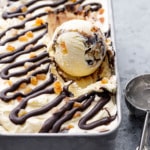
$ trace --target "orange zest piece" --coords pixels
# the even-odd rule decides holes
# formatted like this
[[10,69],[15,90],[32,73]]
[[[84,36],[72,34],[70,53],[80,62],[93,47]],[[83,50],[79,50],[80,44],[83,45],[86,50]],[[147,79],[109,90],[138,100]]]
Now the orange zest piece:
[[57,95],[58,94],[62,91],[61,83],[59,81],[55,81],[53,85],[54,87],[54,91]]
[[28,83],[23,83],[18,87],[22,89],[26,88],[27,84]]
[[38,80],[45,80],[46,79],[46,75],[44,74],[37,74],[36,77]]
[[74,126],[70,124],[70,126],[69,124],[67,128],[69,129],[74,128]]
[[17,39],[21,42],[27,42],[28,40],[29,39],[25,36],[21,36]]
[[69,0],[74,3],[78,0]]
[[64,54],[67,54],[68,53],[67,48],[65,42],[61,42],[60,45],[62,49],[62,53]]
[[36,53],[32,52],[31,52],[29,57],[31,58],[35,58],[36,57]]
[[101,16],[104,12],[105,11],[104,8],[100,8],[99,10],[99,14],[101,14]]
[[30,79],[30,83],[33,85],[37,85],[38,81],[36,77],[32,76]]
[[81,116],[81,112],[76,112],[73,117],[73,118],[80,117]]
[[24,5],[21,9],[22,12],[26,12],[27,11],[27,7],[25,6]]
[[24,20],[24,16],[18,16],[18,19],[23,20]]
[[104,77],[101,81],[102,84],[107,84],[108,82],[108,78]]
[[15,47],[11,45],[7,45],[6,49],[11,52],[15,51],[16,48]]
[[77,102],[75,102],[73,106],[74,107],[81,107],[83,105],[81,103]]
[[32,38],[34,36],[32,31],[28,31],[26,34],[27,37]]
[[40,26],[44,24],[44,21],[40,18],[36,18],[35,23],[36,26]]

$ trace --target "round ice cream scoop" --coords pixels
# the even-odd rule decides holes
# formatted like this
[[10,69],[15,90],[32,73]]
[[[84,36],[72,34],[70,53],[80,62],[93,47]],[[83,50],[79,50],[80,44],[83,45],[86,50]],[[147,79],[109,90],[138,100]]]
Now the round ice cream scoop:
[[92,23],[88,21],[82,20],[72,20],[64,23],[56,29],[53,36],[51,45],[49,51],[53,51],[54,57],[56,62],[61,69],[66,73],[72,76],[79,77],[86,76],[92,74],[101,64],[106,53],[106,47],[102,33],[98,27],[97,27]]

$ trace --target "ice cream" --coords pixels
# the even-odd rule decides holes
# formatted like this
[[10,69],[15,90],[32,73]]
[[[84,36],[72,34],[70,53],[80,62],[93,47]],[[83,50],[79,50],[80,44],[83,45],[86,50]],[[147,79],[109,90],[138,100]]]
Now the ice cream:
[[89,75],[93,73],[101,64],[105,56],[106,52],[106,45],[104,41],[104,38],[99,28],[92,23],[88,21],[82,20],[71,20],[69,21],[64,23],[56,29],[53,36],[51,46],[49,50],[49,53],[54,52],[54,57],[56,62],[63,71],[68,74],[72,76],[80,77]]
[[[30,0],[5,1],[7,3],[0,7],[0,86],[0,133],[50,133],[65,133],[63,134],[73,133],[77,134],[84,133],[96,133],[100,134],[108,131],[112,131],[116,126],[118,121],[116,98],[116,76],[114,67],[114,52],[111,43],[111,38],[108,26],[109,26],[107,10],[107,0],[80,0],[76,1],[72,0],[63,0],[59,1],[49,0],[40,1]],[[50,42],[52,43],[51,48],[48,54],[47,50]],[[47,32],[51,27],[53,32]],[[49,33],[54,36],[50,39]],[[56,25],[58,27],[54,33]],[[79,65],[75,63],[76,61]]]

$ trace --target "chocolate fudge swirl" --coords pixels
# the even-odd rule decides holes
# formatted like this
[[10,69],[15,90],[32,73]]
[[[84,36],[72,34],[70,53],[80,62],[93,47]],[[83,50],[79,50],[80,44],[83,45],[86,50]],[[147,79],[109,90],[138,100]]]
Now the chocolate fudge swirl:
[[[15,60],[16,57],[19,57],[20,54],[24,54],[27,52],[22,52],[24,49],[25,51],[25,49],[28,45],[35,44],[40,40],[41,37],[42,39],[43,35],[45,35],[47,32],[47,30],[45,31],[41,34],[36,37],[29,42],[28,42],[25,44],[24,44],[15,50],[14,52],[1,54],[0,57],[0,63],[9,63]],[[37,47],[36,51],[38,49]],[[33,49],[32,49],[33,51],[35,50]],[[30,52],[29,50],[28,52]],[[46,48],[46,45],[45,46]],[[7,58],[8,57],[10,58]]]
[[[107,103],[110,99],[110,94],[106,93],[106,91],[102,92],[104,93],[99,93],[95,91],[90,92],[90,93],[82,95],[80,97],[71,100],[59,109],[58,112],[54,113],[53,116],[46,120],[39,132],[41,133],[44,132],[44,133],[47,132],[55,133],[60,131],[61,125],[67,121],[73,118],[73,117],[77,111],[85,111],[91,104],[94,100],[95,96],[97,96],[99,97],[99,101],[91,111],[79,121],[79,127],[82,129],[86,129],[86,130],[94,128],[100,125],[107,124],[111,122],[111,121],[115,119],[115,116],[111,116],[104,118],[100,120],[95,121],[87,125],[86,124],[87,120],[88,120],[97,114],[97,112],[101,110]],[[18,117],[18,114],[21,109],[25,109],[29,100],[34,97],[43,94],[49,94],[54,93],[54,92],[53,88],[52,88],[41,90],[38,92],[28,97],[21,101],[19,105],[10,113],[10,120],[16,124],[23,124],[28,118],[45,113],[47,112],[61,103],[65,98],[69,96],[68,93],[69,92],[64,91],[59,95],[52,101],[46,105],[42,107],[27,113],[24,116]],[[83,103],[82,104],[81,106],[76,108],[73,107],[75,102]]]
[[[11,26],[2,32],[0,34],[0,46],[5,46],[10,43],[18,40],[18,38],[24,35],[30,31],[34,34],[40,32],[39,36],[34,36],[29,42],[23,43],[12,52],[6,52],[0,54],[0,64],[8,64],[2,68],[0,73],[0,77],[5,80],[9,80],[13,77],[17,77],[19,80],[13,83],[12,86],[8,87],[0,92],[0,99],[6,103],[17,99],[17,97],[21,97],[22,99],[16,107],[11,112],[9,116],[10,120],[15,124],[20,125],[25,123],[28,118],[39,115],[44,114],[56,107],[67,98],[71,99],[64,104],[61,108],[44,122],[39,132],[42,133],[48,132],[52,133],[61,132],[61,126],[67,121],[71,120],[77,112],[83,112],[90,107],[93,101],[98,97],[99,99],[94,107],[84,116],[79,120],[79,128],[83,129],[88,130],[92,129],[101,125],[109,124],[117,116],[111,116],[108,110],[108,117],[103,118],[100,120],[95,121],[91,123],[86,123],[97,114],[97,112],[101,111],[106,104],[110,101],[111,97],[111,93],[106,90],[100,93],[95,91],[91,91],[76,98],[75,99],[73,93],[70,92],[68,87],[63,87],[63,91],[50,102],[47,104],[37,109],[31,111],[24,115],[19,118],[18,114],[22,109],[26,109],[28,106],[27,104],[31,99],[40,95],[46,94],[50,95],[55,93],[53,86],[53,83],[57,80],[56,76],[49,72],[51,66],[51,61],[47,52],[46,51],[46,45],[38,43],[42,37],[46,34],[48,30],[45,22],[39,26],[35,27],[31,26],[31,29],[25,29],[27,22],[34,21],[38,18],[46,17],[47,13],[44,8],[50,7],[54,9],[52,13],[62,12],[66,10],[72,11],[77,10],[77,11],[73,13],[79,13],[83,11],[87,16],[90,11],[96,11],[102,7],[102,5],[94,2],[86,4],[82,3],[86,0],[77,0],[76,2],[72,2],[68,0],[53,1],[53,3],[49,3],[49,1],[44,0],[32,0],[19,7],[13,12],[9,12],[5,11],[2,16],[4,20],[10,19],[17,18],[22,15],[24,18],[22,22],[16,25]],[[18,90],[21,84],[25,83],[27,86],[31,84],[31,77],[38,75],[39,74],[44,74],[49,76],[39,84],[32,89],[29,93],[24,93]],[[28,54],[32,52],[36,52],[39,51],[41,52],[34,58],[30,58],[23,60],[19,61],[15,61],[16,59],[25,54]],[[7,32],[12,29],[21,30],[18,34],[12,37],[5,37]],[[32,63],[34,64],[24,69],[15,71],[11,72],[10,70],[15,68],[24,67],[26,62]],[[40,9],[44,9],[44,11],[35,15],[27,16]],[[20,0],[8,0],[8,7],[11,5]],[[94,39],[88,38],[88,43],[95,42]],[[78,107],[74,107],[75,103],[79,103],[82,105]],[[25,77],[31,70],[32,72],[29,76]],[[41,64],[47,66],[44,68],[40,67]],[[23,8],[29,8],[23,13]],[[29,45],[33,45],[33,47],[26,49]],[[36,4],[41,1],[45,4]],[[22,78],[19,79],[19,77],[24,77]],[[62,8],[58,7],[61,6]]]
[[[43,114],[47,112],[51,109],[55,107],[66,97],[71,97],[73,96],[71,92],[67,91],[68,88],[64,87],[63,92],[59,95],[51,102],[44,106],[36,110],[34,110],[25,115],[21,117],[18,117],[18,114],[21,109],[25,109],[27,105],[27,103],[30,99],[43,94],[53,94],[55,93],[53,87],[49,87],[51,88],[43,89],[42,89],[31,95],[26,98],[24,98],[16,108],[14,108],[10,114],[10,120],[16,124],[22,124],[29,118],[33,116],[39,115]],[[55,78],[51,73],[51,79],[50,79],[48,84],[52,84],[55,80]]]
[[[97,96],[99,97],[99,101],[98,102],[92,110],[84,117],[83,118],[84,121],[82,121],[82,118],[79,122],[79,127],[82,129],[87,129],[85,130],[91,129],[103,124],[107,124],[111,122],[111,121],[115,119],[115,116],[111,116],[107,117],[108,118],[104,120],[104,119],[92,122],[91,124],[87,125],[86,124],[87,120],[88,120],[97,114],[97,112],[101,110],[103,107],[103,106],[107,104],[107,103],[110,99],[110,93],[109,95],[107,91],[105,91],[101,93],[94,91],[91,92],[83,95],[75,99],[69,101],[68,103],[58,110],[58,112],[54,113],[53,116],[46,120],[44,124],[39,132],[47,132],[54,133],[59,132],[62,124],[69,120],[73,118],[73,117],[77,111],[85,111],[91,104],[94,100],[96,95]],[[75,102],[77,102],[81,103],[81,106],[76,108],[73,107]]]
[[[3,16],[4,20],[5,19],[16,17],[21,16],[25,17],[28,14],[33,12],[38,9],[45,7],[57,8],[57,7],[61,5],[65,6],[62,8],[66,8],[69,9],[78,4],[82,4],[85,0],[79,0],[73,3],[69,3],[68,4],[69,0],[62,0],[57,2],[57,1],[50,4],[42,4],[34,7],[30,9],[25,12],[22,12],[22,8],[24,7],[28,7],[32,5],[38,1],[33,0],[33,1],[30,2],[24,5],[19,7],[16,11],[12,12],[4,12],[2,16]],[[87,6],[91,6],[89,10],[93,11],[97,11],[98,9],[102,7],[102,5],[98,3],[93,2],[93,3],[84,4],[84,5],[79,8],[80,11],[85,10],[83,9]],[[62,9],[61,10],[65,10],[63,9]],[[59,10],[61,9],[57,9]]]
[[[22,16],[26,17],[24,16],[42,7],[53,7],[55,8],[54,12],[56,13],[58,9],[58,11],[59,13],[59,10],[64,11],[65,9],[66,8],[72,10],[72,7],[76,5],[85,1],[86,0],[80,0],[74,3],[70,4],[67,3],[69,1],[67,0],[63,0],[59,2],[54,2],[54,3],[49,5],[47,4],[39,6],[37,6],[33,9],[30,9],[32,10],[25,12],[27,13],[20,13],[21,9],[23,6],[20,6],[20,8],[14,12],[10,13],[11,12],[4,12],[2,16],[3,16],[4,19],[15,17]],[[1,33],[0,34],[0,38],[2,38],[6,33],[8,31],[14,28],[15,29],[20,29],[24,28],[26,23],[29,21],[36,19],[37,17],[41,17],[47,15],[47,12],[42,12],[44,13],[39,13],[39,14],[24,20],[21,24],[9,27],[9,28]],[[102,5],[98,3],[91,3],[87,4],[82,6],[83,7],[77,8],[80,10],[78,10],[79,12],[83,11],[86,6],[91,6],[89,10],[88,8],[88,12],[91,11],[95,11],[102,7]],[[37,1],[29,2],[31,4],[26,4],[25,6],[29,6],[34,4]],[[61,5],[64,4],[64,9],[62,8],[56,8]],[[65,4],[66,2],[67,4]]]
[[[55,80],[55,78],[51,73],[49,79],[44,81],[44,82],[33,89],[32,90],[30,93],[26,94],[24,94],[19,91],[11,95],[7,95],[8,92],[12,92],[12,93],[16,91],[20,86],[22,83],[26,83],[29,84],[30,82],[31,77],[25,78],[27,79],[23,79],[19,81],[18,81],[10,87],[5,89],[6,90],[1,91],[0,94],[0,98],[5,102],[9,102],[11,100],[15,99],[19,96],[23,97],[23,98],[33,94],[43,89],[44,88],[45,88],[52,84]],[[45,72],[45,70],[41,70],[40,72]]]
[[[34,58],[27,59],[23,61],[18,62],[11,64],[7,67],[6,67],[2,70],[0,74],[1,78],[6,79],[10,79],[8,78],[18,76],[25,75],[30,71],[35,69],[41,65],[42,64],[48,63],[50,62],[48,53],[46,52],[45,52],[43,53],[38,56]],[[18,66],[18,68],[25,65],[26,62],[33,62],[33,65],[21,71],[17,72],[9,73],[9,69],[10,70],[14,68],[17,68]]]
[[22,12],[21,8],[24,7],[28,7],[32,5],[38,1],[33,0],[33,1],[30,2],[22,6],[15,11],[11,13],[12,12],[4,12],[3,14],[3,18],[6,19],[20,16],[24,16],[24,17],[28,14],[33,12],[38,9],[45,7],[56,7],[61,5],[68,1],[69,0],[62,0],[57,2],[57,1],[54,3],[49,4],[45,3],[46,4],[36,6],[31,9],[27,10],[26,12]]
[[17,30],[22,29],[24,29],[26,23],[30,21],[34,20],[39,17],[45,16],[48,14],[45,12],[41,13],[39,13],[39,14],[26,19],[23,21],[21,21],[23,22],[17,25],[11,26],[2,32],[0,34],[0,40],[6,33],[6,32],[12,29],[19,29]]
[[[25,44],[23,47],[22,45],[20,49],[19,47],[15,52],[2,54],[0,56],[0,60],[1,58],[0,63],[11,63],[19,56],[24,54],[28,54],[28,53],[36,51],[42,48],[46,48],[46,46],[42,44],[43,45],[38,45],[33,48],[30,49],[25,51],[21,50],[23,49],[24,46],[24,48],[29,44]],[[2,60],[5,59],[7,60]],[[7,58],[8,57],[10,58]]]
[[11,42],[16,40],[21,36],[28,32],[28,31],[32,31],[33,33],[40,30],[48,28],[47,27],[47,25],[45,24],[42,25],[37,27],[31,28],[27,30],[26,30],[19,34],[15,36],[8,38],[4,41],[0,43],[1,46],[2,44],[2,46],[6,44],[7,42]]

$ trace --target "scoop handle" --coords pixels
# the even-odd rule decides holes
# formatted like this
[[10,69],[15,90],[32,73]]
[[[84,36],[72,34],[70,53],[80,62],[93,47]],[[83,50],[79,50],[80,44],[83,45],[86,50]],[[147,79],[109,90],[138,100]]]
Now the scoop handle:
[[149,128],[147,128],[149,120],[149,116],[150,112],[148,111],[147,111],[144,123],[144,125],[141,138],[140,145],[138,150],[144,150],[145,140],[146,138],[147,140],[146,136],[147,130]]

